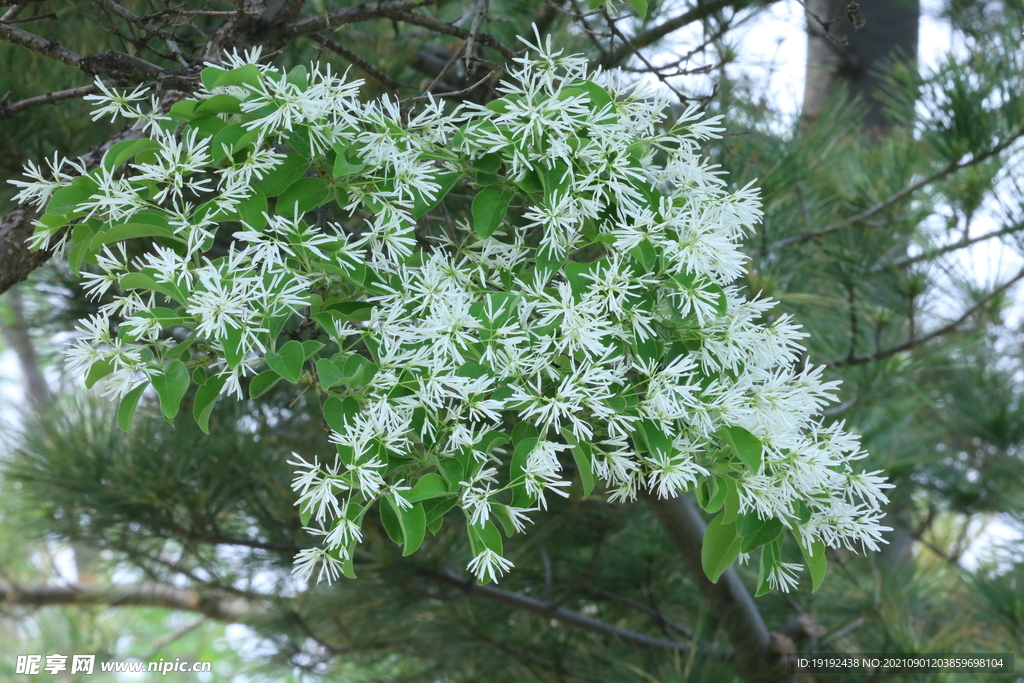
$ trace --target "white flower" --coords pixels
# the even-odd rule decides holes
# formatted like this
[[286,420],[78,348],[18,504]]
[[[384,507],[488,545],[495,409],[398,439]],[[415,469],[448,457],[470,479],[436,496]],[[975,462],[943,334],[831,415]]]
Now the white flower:
[[505,574],[514,566],[512,562],[504,558],[494,551],[488,548],[472,559],[467,566],[468,570],[474,573],[479,581],[489,581],[498,582],[498,577]]
[[780,590],[788,593],[791,589],[796,587],[798,583],[796,576],[799,571],[803,569],[803,565],[799,564],[779,562],[772,565],[767,578],[770,588],[774,590]]
[[95,121],[110,113],[112,123],[118,115],[135,118],[142,114],[133,104],[143,100],[148,92],[148,88],[142,85],[137,86],[132,92],[111,90],[97,74],[93,84],[100,89],[101,93],[86,95],[83,100],[97,103],[93,110],[92,120]]

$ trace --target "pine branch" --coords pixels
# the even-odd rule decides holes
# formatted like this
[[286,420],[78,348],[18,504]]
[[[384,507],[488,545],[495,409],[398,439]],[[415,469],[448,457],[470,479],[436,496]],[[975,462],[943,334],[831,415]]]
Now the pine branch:
[[882,350],[867,356],[852,356],[827,363],[829,367],[838,367],[858,365],[886,358],[921,345],[950,333],[957,331],[960,326],[989,302],[1004,292],[1017,282],[1024,278],[1024,268],[1020,272],[978,301],[958,318],[944,326],[924,336],[914,337],[902,344]]
[[975,237],[961,240],[951,244],[928,251],[916,256],[898,259],[890,264],[881,264],[872,269],[872,273],[884,269],[886,265],[890,265],[900,269],[904,269],[914,264],[931,260],[948,253],[954,252],[987,240],[1016,233],[1024,230],[1024,221],[984,233]]
[[0,604],[39,607],[53,605],[67,605],[119,607],[124,606],[147,606],[194,612],[216,620],[231,623],[243,623],[262,613],[264,608],[242,599],[219,591],[196,591],[158,583],[120,584],[53,585],[43,584],[18,585],[0,581]]
[[790,237],[773,243],[769,248],[774,249],[804,243],[864,223],[868,219],[909,197],[921,189],[960,170],[976,165],[1003,152],[1024,136],[1024,128],[1015,132],[1001,143],[981,154],[973,156],[968,160],[951,162],[941,169],[906,187],[858,214],[834,223],[819,230]]
[[[462,577],[449,571],[422,571],[423,575],[435,580],[457,586],[466,593],[516,608],[534,612],[559,621],[563,623],[608,636],[615,637],[642,647],[689,652],[692,647],[690,643],[664,639],[623,628],[565,608],[555,603],[541,600],[489,585],[479,585],[472,578]],[[704,646],[698,646],[697,651],[704,654],[727,657],[734,653]]]

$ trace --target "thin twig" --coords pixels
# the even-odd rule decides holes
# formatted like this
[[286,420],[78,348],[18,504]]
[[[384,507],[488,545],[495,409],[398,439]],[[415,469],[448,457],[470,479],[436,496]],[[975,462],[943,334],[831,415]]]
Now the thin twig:
[[340,55],[392,90],[396,91],[401,88],[412,88],[412,86],[402,84],[368,62],[364,59],[336,41],[315,34],[308,37],[324,47]]

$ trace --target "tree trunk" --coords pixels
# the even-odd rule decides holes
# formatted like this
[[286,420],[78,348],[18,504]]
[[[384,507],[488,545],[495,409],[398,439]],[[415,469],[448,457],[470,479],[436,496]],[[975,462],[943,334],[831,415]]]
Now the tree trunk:
[[861,4],[847,0],[807,0],[808,18],[807,59],[803,119],[806,125],[820,118],[832,100],[845,88],[848,102],[858,98],[867,106],[864,123],[868,129],[882,130],[894,123],[887,118],[880,95],[883,82],[880,71],[887,61],[916,61],[918,44],[920,0],[861,0]]

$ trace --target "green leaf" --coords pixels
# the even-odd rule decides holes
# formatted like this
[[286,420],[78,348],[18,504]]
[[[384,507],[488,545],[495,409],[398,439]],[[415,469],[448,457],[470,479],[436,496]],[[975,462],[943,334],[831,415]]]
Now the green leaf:
[[473,554],[478,555],[488,548],[500,555],[503,554],[503,544],[501,534],[493,523],[488,520],[482,525],[467,525],[468,532],[470,537]]
[[221,340],[223,347],[225,359],[230,368],[234,368],[238,366],[244,356],[244,352],[242,332],[241,328],[227,327],[226,336]]
[[219,94],[202,101],[195,109],[193,115],[197,117],[206,114],[233,113],[241,113],[240,100],[235,96],[224,94]]
[[186,367],[181,361],[173,361],[168,366],[163,374],[152,378],[152,384],[160,399],[161,409],[164,415],[168,420],[172,420],[178,412],[181,400],[187,391],[190,384],[190,377]]
[[799,536],[795,534],[802,552],[812,578],[812,592],[816,591],[822,583],[826,573],[827,566],[826,547],[822,541],[816,539],[809,548],[805,547],[804,543],[800,541]]
[[593,450],[591,445],[586,442],[577,443],[570,430],[566,429],[563,434],[572,446],[572,453],[580,478],[583,489],[583,494],[584,498],[589,497],[594,489],[596,483],[596,479],[593,469]]
[[502,162],[502,155],[497,152],[484,155],[472,162],[472,167],[482,173],[489,174],[495,174],[499,169]]
[[322,389],[328,389],[341,383],[345,378],[342,370],[329,360],[325,358],[319,358],[315,364],[318,378]]
[[606,0],[587,0],[588,9],[593,10],[597,9],[601,7],[605,4]]
[[638,14],[641,19],[645,19],[647,12],[648,6],[646,0],[628,0],[629,4],[636,10]]
[[276,213],[290,218],[295,215],[296,210],[301,215],[329,201],[332,196],[332,190],[321,178],[304,177],[296,180],[283,191],[278,198],[276,208]]
[[749,552],[759,547],[772,542],[781,537],[783,530],[783,524],[777,519],[773,518],[765,521],[755,533],[742,536],[741,552]]
[[759,439],[742,427],[734,426],[720,429],[717,433],[730,447],[735,454],[756,474],[760,471],[763,457],[763,447]]
[[[252,64],[248,64],[239,68],[228,71],[223,71],[219,74],[212,71],[210,79],[212,85],[208,86],[208,89],[215,87],[228,86],[240,86],[249,85],[259,87],[261,80],[260,71],[256,65]],[[206,78],[204,75],[204,84],[206,84]],[[222,71],[217,68],[216,71]]]
[[735,522],[739,514],[740,508],[740,501],[738,485],[735,479],[729,476],[722,476],[721,480],[727,490],[725,495],[724,504],[723,522],[728,523]]
[[450,172],[439,175],[434,180],[441,186],[436,192],[433,199],[428,200],[424,198],[417,192],[414,196],[414,203],[412,211],[413,218],[418,220],[423,215],[437,206],[440,202],[450,191],[461,177],[461,173],[457,172]]
[[426,528],[426,520],[424,508],[421,503],[415,503],[411,509],[400,508],[397,510],[405,541],[403,556],[411,555],[418,549],[424,540]]
[[203,85],[206,90],[210,90],[214,87],[221,76],[227,72],[225,70],[215,67],[207,67],[202,70],[200,74]]
[[121,142],[114,145],[104,154],[102,164],[103,168],[109,172],[117,168],[140,152],[148,150],[154,150],[160,148],[160,144],[153,140],[147,139],[141,139],[137,140],[130,140]]
[[220,396],[220,391],[227,379],[223,377],[211,377],[207,381],[196,393],[193,405],[193,415],[197,423],[203,432],[208,435],[210,434],[209,425],[210,416],[215,405]]
[[351,387],[363,386],[369,383],[379,369],[377,365],[371,361],[360,355],[355,354],[347,360],[343,369],[344,383]]
[[360,409],[358,401],[351,397],[347,397],[343,400],[337,397],[330,397],[325,402],[323,408],[324,419],[332,430],[340,432],[344,429],[346,419],[359,413]]
[[572,175],[569,171],[569,167],[564,161],[558,160],[550,170],[542,164],[538,164],[538,172],[544,188],[544,201],[550,207],[554,207],[560,197],[564,196],[570,185]]
[[428,529],[432,532],[436,534],[441,525],[440,523],[444,515],[456,505],[458,501],[457,497],[453,497],[434,499],[430,500],[423,505],[426,512]]
[[170,116],[189,120],[193,117],[195,108],[198,106],[199,102],[195,100],[180,100],[172,105],[169,111]]
[[448,485],[442,477],[436,473],[428,473],[419,479],[410,491],[406,492],[404,497],[411,502],[416,502],[448,495]]
[[737,535],[735,524],[725,524],[722,520],[724,516],[720,515],[712,519],[707,528],[704,535],[701,552],[702,565],[705,573],[712,582],[716,583],[724,571],[733,564],[740,552],[741,537]]
[[110,361],[101,360],[93,363],[85,377],[85,386],[90,389],[94,384],[114,371],[114,364]]
[[382,503],[379,507],[379,511],[382,522],[389,537],[398,545],[403,545],[405,541],[402,525],[398,514],[397,507],[389,496],[385,496]]
[[[586,94],[589,99],[589,108],[594,112],[598,112],[608,107],[610,111],[606,118],[601,119],[597,122],[607,124],[617,122],[613,99],[606,89],[592,81],[586,80],[574,81],[572,86],[563,90],[571,95]],[[577,139],[579,145],[583,144],[582,138],[570,138],[569,143]]]
[[472,202],[472,210],[474,222],[474,228],[478,235],[485,238],[490,237],[500,225],[506,214],[510,203],[515,194],[513,191],[496,186],[492,186],[480,191]]
[[256,186],[265,196],[270,197],[277,196],[306,173],[309,167],[309,160],[297,154],[288,154],[282,162],[268,173]]
[[216,113],[206,113],[208,114],[198,115],[187,124],[186,130],[196,129],[200,138],[212,138],[227,125]]
[[126,223],[114,226],[107,230],[96,234],[90,241],[89,248],[91,252],[98,252],[104,244],[113,243],[143,237],[162,237],[177,238],[169,225],[163,226],[139,223]]
[[282,377],[290,382],[295,383],[299,380],[305,359],[304,349],[301,343],[295,340],[290,340],[277,352],[269,352],[265,353],[265,359],[271,369],[275,371]]
[[490,507],[492,517],[498,519],[505,533],[506,537],[510,537],[514,535],[516,529],[508,506],[502,504],[494,503]]
[[78,186],[71,185],[57,189],[51,196],[46,207],[46,212],[51,214],[66,215],[73,212],[76,206],[88,201],[93,196],[93,191],[87,188]]
[[251,381],[249,387],[249,395],[251,399],[255,399],[265,393],[282,379],[278,373],[272,370],[268,370],[257,374]]
[[126,394],[119,405],[117,417],[118,424],[122,431],[128,432],[137,407],[141,397],[148,385],[144,383]]
[[239,123],[227,126],[214,135],[210,143],[210,153],[212,161],[216,163],[228,157],[228,150],[237,153],[258,138],[259,131],[246,129],[244,125]]
[[649,452],[653,454],[658,452],[671,457],[675,452],[672,441],[658,425],[650,420],[643,420],[639,422],[641,433],[645,437]]
[[720,477],[713,477],[714,485],[714,491],[704,507],[705,511],[712,514],[717,513],[723,507],[728,491],[727,484],[721,483]]
[[340,145],[335,145],[333,149],[336,153],[336,156],[332,171],[333,178],[342,178],[362,172],[366,168],[366,164],[362,163],[356,156]]

